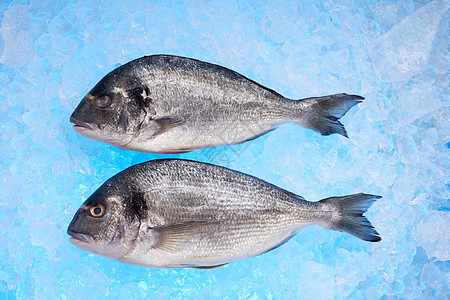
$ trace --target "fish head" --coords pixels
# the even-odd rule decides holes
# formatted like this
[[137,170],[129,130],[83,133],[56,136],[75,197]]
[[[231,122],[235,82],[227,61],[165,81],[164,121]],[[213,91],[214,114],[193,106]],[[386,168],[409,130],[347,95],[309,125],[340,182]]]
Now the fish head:
[[82,250],[102,256],[115,259],[119,259],[128,253],[135,243],[138,234],[139,226],[139,219],[133,214],[127,211],[126,205],[123,197],[106,193],[101,188],[86,200],[86,201],[78,210],[75,215],[68,228],[67,232],[71,237],[69,240],[72,244]]
[[70,122],[74,124],[73,128],[76,132],[85,137],[109,144],[121,148],[126,147],[138,132],[144,120],[147,113],[145,103],[142,98],[145,94],[138,92],[143,89],[139,81],[130,76],[126,76],[122,74],[116,74],[112,72],[104,77],[81,101],[70,117]]

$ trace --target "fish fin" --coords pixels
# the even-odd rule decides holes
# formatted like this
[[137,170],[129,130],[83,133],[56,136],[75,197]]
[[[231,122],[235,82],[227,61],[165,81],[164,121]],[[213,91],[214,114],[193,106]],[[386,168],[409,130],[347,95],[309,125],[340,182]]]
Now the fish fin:
[[176,118],[167,117],[163,117],[161,118],[152,120],[151,122],[156,126],[154,135],[159,135],[164,133],[168,131],[173,128],[177,127],[183,124],[184,124],[184,120]]
[[299,100],[298,103],[302,105],[302,111],[306,111],[308,115],[306,116],[301,116],[301,120],[297,122],[300,125],[314,130],[324,135],[330,135],[336,133],[344,136],[348,138],[348,135],[344,126],[339,120],[353,106],[361,102],[364,98],[358,95],[350,95],[343,93],[320,97],[315,97]]
[[193,267],[191,268],[200,269],[211,269],[220,267],[228,264],[229,263],[225,263],[223,264],[212,266],[199,266]]
[[258,138],[268,133],[273,131],[274,130],[278,128],[276,127],[270,129],[267,131],[262,132],[264,133],[259,133],[247,139],[241,141],[238,143],[244,143]]
[[280,189],[283,191],[289,196],[297,200],[304,201],[306,201],[306,199],[301,196],[286,190],[279,188]]
[[269,249],[263,253],[262,254],[269,252],[285,244],[286,243],[298,233],[294,233],[288,237],[278,244]]
[[175,224],[169,225],[165,225],[152,228],[154,230],[158,233],[159,237],[159,242],[153,247],[160,249],[168,251],[178,251],[182,249],[184,245],[190,241],[192,234],[198,233],[200,228],[204,226],[206,222],[198,222],[194,221],[192,222]]
[[373,242],[377,242],[381,240],[381,238],[368,219],[363,215],[367,210],[376,200],[381,198],[381,196],[360,193],[341,197],[333,197],[321,200],[319,203],[331,203],[337,206],[340,217],[331,224],[330,229],[346,232],[363,240]]
[[155,153],[168,154],[178,154],[190,152],[198,150],[199,149],[184,148],[182,149],[177,149],[169,150],[161,152],[157,152]]

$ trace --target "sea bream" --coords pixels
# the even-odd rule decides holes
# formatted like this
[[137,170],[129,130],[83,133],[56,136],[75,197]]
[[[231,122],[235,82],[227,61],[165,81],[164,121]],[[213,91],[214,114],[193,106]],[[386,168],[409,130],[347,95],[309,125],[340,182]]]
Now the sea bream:
[[156,268],[177,268],[181,267],[210,268],[220,266],[230,262],[259,255],[278,247],[295,235],[305,226],[317,224],[326,228],[346,232],[366,241],[376,242],[382,240],[371,224],[363,215],[373,202],[381,196],[365,194],[357,194],[340,197],[333,197],[314,202],[307,201],[302,197],[252,176],[215,165],[185,160],[154,160],[133,166],[119,173],[108,180],[86,200],[76,213],[68,228],[71,243],[80,249],[125,263]]
[[154,55],[140,58],[125,64],[112,71],[99,81],[83,99],[70,117],[76,131],[83,136],[125,149],[158,153],[182,153],[220,145],[228,145],[240,143],[257,137],[274,129],[279,125],[288,122],[293,122],[301,126],[312,129],[326,135],[337,133],[347,137],[347,132],[339,120],[351,107],[362,101],[363,97],[357,95],[337,94],[329,96],[292,100],[241,75],[236,72],[221,66],[188,58],[166,55]]

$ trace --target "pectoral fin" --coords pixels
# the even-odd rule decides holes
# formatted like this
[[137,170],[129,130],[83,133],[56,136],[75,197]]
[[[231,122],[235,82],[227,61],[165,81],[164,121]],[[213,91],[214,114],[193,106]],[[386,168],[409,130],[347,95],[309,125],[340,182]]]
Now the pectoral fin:
[[184,120],[178,118],[164,117],[162,118],[151,120],[152,126],[154,126],[154,135],[157,135],[162,134],[168,131],[173,128],[177,127],[183,124],[184,124]]
[[179,251],[199,238],[195,238],[201,233],[207,223],[208,222],[198,222],[194,221],[192,222],[184,223],[161,226],[153,228],[152,229],[158,234],[159,242],[153,247],[168,251],[174,252]]

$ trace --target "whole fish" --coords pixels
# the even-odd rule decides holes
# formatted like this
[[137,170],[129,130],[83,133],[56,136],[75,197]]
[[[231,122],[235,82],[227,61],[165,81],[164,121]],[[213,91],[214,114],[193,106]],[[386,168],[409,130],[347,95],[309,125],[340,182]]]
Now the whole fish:
[[257,256],[280,246],[307,225],[317,224],[326,228],[346,232],[364,240],[374,242],[382,239],[363,214],[379,196],[363,194],[327,198],[317,202],[309,202],[297,195],[254,177],[219,166],[185,160],[154,160],[133,166],[112,177],[88,198],[76,213],[68,228],[71,243],[82,250],[130,264],[158,268],[176,268],[181,267],[210,268],[220,266],[236,260]]
[[282,123],[293,122],[301,126],[312,129],[326,135],[337,133],[347,137],[346,130],[339,120],[351,107],[362,101],[363,97],[355,95],[340,94],[296,100],[287,99],[273,90],[267,88],[227,68],[193,59],[167,55],[155,55],[139,58],[119,67],[108,74],[84,97],[70,118],[75,130],[83,136],[125,149],[158,153],[182,153],[220,145],[229,145],[243,142],[257,137],[275,128]]

